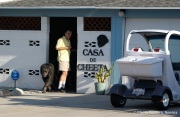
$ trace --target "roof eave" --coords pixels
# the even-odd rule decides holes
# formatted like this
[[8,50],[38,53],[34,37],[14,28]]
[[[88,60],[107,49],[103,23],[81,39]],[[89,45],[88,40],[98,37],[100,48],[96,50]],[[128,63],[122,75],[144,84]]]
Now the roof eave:
[[0,9],[160,9],[158,10],[163,9],[167,9],[165,10],[170,9],[180,9],[180,7],[103,7],[89,6],[43,6],[41,7],[0,7]]
[[0,7],[0,9],[94,9],[97,7],[93,6],[44,6],[40,7]]
[[180,7],[95,7],[98,9],[180,9]]

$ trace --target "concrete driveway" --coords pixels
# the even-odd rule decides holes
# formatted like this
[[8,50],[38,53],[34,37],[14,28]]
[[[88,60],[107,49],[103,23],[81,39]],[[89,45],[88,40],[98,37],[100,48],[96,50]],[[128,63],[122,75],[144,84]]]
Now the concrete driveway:
[[0,117],[121,117],[139,117],[143,116],[152,117],[161,117],[159,116],[168,117],[179,117],[180,115],[180,103],[171,105],[168,110],[164,111],[157,111],[154,106],[152,102],[147,100],[127,100],[125,107],[121,108],[115,108],[111,105],[110,100],[110,96],[108,95],[83,94],[58,93],[48,93],[44,94],[38,93],[36,94],[31,94],[20,96],[16,96],[0,97]]

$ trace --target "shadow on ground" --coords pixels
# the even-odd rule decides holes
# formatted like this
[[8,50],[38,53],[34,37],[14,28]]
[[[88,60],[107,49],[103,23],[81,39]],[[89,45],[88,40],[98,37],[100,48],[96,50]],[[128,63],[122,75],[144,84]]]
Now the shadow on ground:
[[[153,114],[163,114],[166,112],[164,111],[159,111],[155,108],[153,103],[151,101],[147,100],[134,100],[128,99],[126,105],[122,108],[116,108],[111,105],[110,99],[110,95],[105,95],[85,94],[71,94],[53,93],[48,93],[44,94],[38,94],[19,96],[17,96],[3,97],[9,100],[9,101],[10,102],[5,104],[12,105],[24,105],[48,107],[66,108],[77,109],[93,109],[108,110],[112,110],[116,111],[121,112],[121,111],[129,113],[140,113],[141,111],[143,114],[150,114],[152,113],[147,113],[148,112],[157,112]],[[167,111],[169,111],[178,112],[180,105],[180,103],[176,103],[178,104],[171,104]],[[175,117],[180,115],[179,113],[175,114],[171,114],[171,117]],[[146,113],[144,113],[142,112],[147,112]]]
[[[124,110],[128,111],[128,110],[132,111],[137,110],[155,110],[154,104],[151,101],[147,100],[130,100],[132,99],[127,100],[126,105],[122,108],[116,108],[111,105],[110,99],[110,95],[104,95],[86,94],[79,94],[61,93],[48,93],[44,94],[37,94],[18,96],[16,96],[4,97],[10,100],[9,101],[8,104],[13,105],[26,105],[45,106],[63,107],[80,108],[98,109],[117,110]],[[170,110],[180,106],[180,103],[176,104],[171,104],[171,106],[169,108]]]

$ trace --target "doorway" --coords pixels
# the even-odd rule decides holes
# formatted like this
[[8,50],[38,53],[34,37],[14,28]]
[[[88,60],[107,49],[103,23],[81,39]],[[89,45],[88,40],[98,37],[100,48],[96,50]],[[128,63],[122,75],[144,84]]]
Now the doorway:
[[71,44],[72,48],[71,50],[70,63],[71,70],[68,75],[66,82],[66,89],[70,92],[76,92],[76,80],[77,76],[76,74],[77,68],[76,70],[77,60],[77,17],[50,17],[50,27],[49,44],[49,63],[52,63],[55,67],[55,73],[57,78],[53,84],[55,87],[56,90],[58,88],[59,78],[61,74],[61,72],[57,69],[59,69],[58,67],[57,54],[57,50],[55,48],[57,41],[57,40],[63,36],[64,36],[65,29],[68,28],[72,30]]

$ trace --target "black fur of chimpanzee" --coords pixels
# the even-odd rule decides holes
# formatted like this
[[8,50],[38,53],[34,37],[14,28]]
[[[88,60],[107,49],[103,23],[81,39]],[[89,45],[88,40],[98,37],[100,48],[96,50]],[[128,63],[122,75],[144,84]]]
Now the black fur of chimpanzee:
[[49,63],[44,63],[46,64],[41,65],[40,70],[41,75],[44,82],[44,86],[42,90],[42,93],[46,93],[46,91],[52,91],[52,87],[54,89],[57,89],[55,87],[57,86],[53,86],[53,83],[56,78],[55,75],[55,69],[53,64]]

